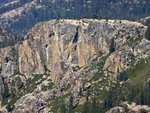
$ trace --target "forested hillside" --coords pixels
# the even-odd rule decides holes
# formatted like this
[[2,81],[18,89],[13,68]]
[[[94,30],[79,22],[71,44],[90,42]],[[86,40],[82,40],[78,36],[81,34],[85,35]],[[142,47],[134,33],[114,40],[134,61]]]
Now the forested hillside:
[[19,33],[26,34],[28,30],[32,27],[37,23],[41,21],[46,21],[51,19],[62,18],[84,18],[82,17],[91,18],[114,18],[136,20],[140,18],[145,17],[150,15],[150,1],[148,0],[119,0],[68,0],[13,0],[9,1],[0,1],[3,5],[0,5],[0,25],[10,28],[14,31]]

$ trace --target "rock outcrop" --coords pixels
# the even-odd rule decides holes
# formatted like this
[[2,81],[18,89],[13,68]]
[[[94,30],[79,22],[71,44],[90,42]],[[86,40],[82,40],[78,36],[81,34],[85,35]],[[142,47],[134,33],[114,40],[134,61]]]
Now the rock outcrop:
[[112,108],[108,111],[105,113],[125,113],[125,112],[124,108],[120,107],[116,107]]
[[[61,19],[59,20],[54,20],[46,22],[42,22],[33,27],[31,31],[27,34],[22,42],[15,42],[14,45],[8,44],[0,49],[0,92],[4,93],[4,88],[8,85],[8,90],[6,93],[11,95],[7,101],[7,103],[11,103],[12,105],[7,104],[7,109],[11,110],[11,109],[15,110],[12,112],[20,112],[24,113],[31,112],[45,112],[49,109],[47,101],[48,99],[52,100],[63,95],[68,95],[73,94],[74,98],[74,104],[77,105],[78,103],[82,105],[86,102],[86,98],[79,95],[80,90],[84,92],[93,86],[94,88],[96,83],[98,90],[102,90],[109,91],[113,87],[112,83],[116,83],[115,79],[116,79],[119,73],[131,67],[132,59],[135,58],[136,60],[135,65],[139,59],[144,59],[150,57],[150,42],[145,39],[145,32],[147,27],[139,23],[123,20],[97,20],[87,19],[75,20]],[[120,112],[124,112],[124,109],[120,107],[116,107],[111,109],[108,113]],[[14,36],[9,35],[10,37],[5,39],[1,35],[0,40],[2,43],[6,40],[11,40]],[[69,97],[66,96],[65,102],[68,103]],[[105,81],[105,83],[101,85],[97,85],[102,82]],[[92,91],[92,95],[89,99],[95,94]],[[15,100],[11,99],[14,95]]]
[[[115,42],[115,46],[116,50],[118,49],[118,53],[116,52],[110,56],[106,62],[105,68],[107,68],[112,72],[116,73],[118,69],[123,70],[129,65],[129,61],[128,61],[133,53],[129,51],[125,52],[123,56],[122,49],[119,53],[122,45],[127,43],[127,37],[134,37],[136,40],[137,34],[137,28],[140,33],[138,34],[143,37],[146,27],[141,24],[134,22],[125,21],[111,20],[107,22],[106,20],[92,20],[84,19],[79,21],[75,20],[55,20],[47,22],[39,23],[30,31],[26,37],[26,39],[20,47],[19,50],[19,71],[24,74],[28,76],[32,74],[40,74],[44,73],[44,65],[52,72],[60,70],[62,73],[66,71],[65,67],[67,67],[67,65],[73,66],[77,66],[81,67],[90,64],[91,60],[99,56],[101,52],[105,54],[109,54],[110,45],[113,39]],[[126,47],[125,50],[130,49]],[[61,66],[65,64],[66,66]],[[60,68],[58,68],[60,64]]]

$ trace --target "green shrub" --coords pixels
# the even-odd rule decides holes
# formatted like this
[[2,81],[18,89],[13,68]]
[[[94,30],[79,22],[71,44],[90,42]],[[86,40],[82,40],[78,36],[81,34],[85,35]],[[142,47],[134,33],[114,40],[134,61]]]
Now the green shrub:
[[124,72],[121,72],[117,78],[119,81],[126,81],[128,79],[126,71],[122,71]]
[[69,101],[69,113],[73,113],[73,96],[71,94]]
[[65,91],[66,91],[71,88],[71,84],[69,82],[67,86],[64,90]]
[[9,95],[9,89],[7,84],[5,84],[4,89],[4,91],[2,95],[3,99],[7,98]]
[[52,88],[54,84],[51,82],[47,85],[49,86],[44,86],[42,89],[42,91],[45,91],[49,89],[53,89]]

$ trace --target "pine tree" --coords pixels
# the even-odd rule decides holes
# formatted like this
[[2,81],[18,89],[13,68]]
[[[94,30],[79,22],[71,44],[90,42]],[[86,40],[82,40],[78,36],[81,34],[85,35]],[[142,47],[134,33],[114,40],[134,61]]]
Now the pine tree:
[[150,40],[150,26],[149,25],[146,31],[145,34],[146,39]]
[[140,98],[140,104],[143,105],[145,104],[144,99],[144,95],[143,91],[141,91]]
[[3,99],[7,98],[9,95],[9,89],[7,84],[5,84],[4,89],[3,96],[2,94]]
[[128,74],[124,71],[120,73],[118,77],[118,80],[121,81],[126,81],[128,79],[127,75]]
[[73,113],[73,96],[70,96],[69,103],[69,113]]
[[92,113],[97,113],[97,107],[96,100],[95,97],[92,101],[91,112]]
[[66,107],[64,103],[63,102],[60,108],[60,113],[66,113]]
[[88,105],[88,102],[85,102],[83,108],[83,112],[81,113],[89,113],[88,107],[87,103]]

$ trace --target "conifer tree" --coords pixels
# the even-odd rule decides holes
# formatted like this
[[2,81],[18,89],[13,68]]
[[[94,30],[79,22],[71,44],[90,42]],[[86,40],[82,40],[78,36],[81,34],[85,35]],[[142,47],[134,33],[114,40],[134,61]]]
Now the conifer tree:
[[69,103],[69,113],[73,113],[73,96],[70,96]]

